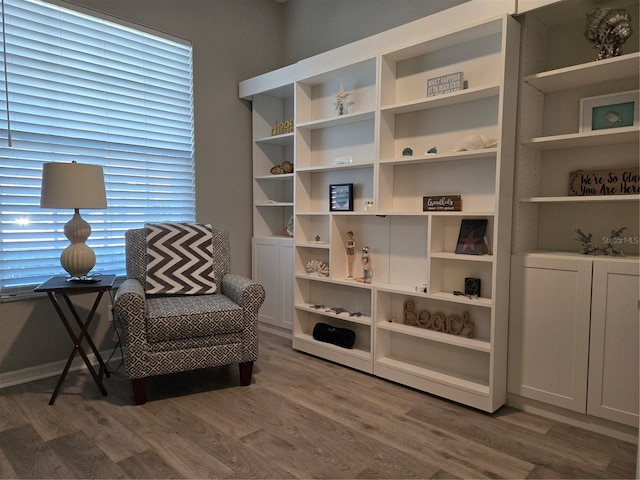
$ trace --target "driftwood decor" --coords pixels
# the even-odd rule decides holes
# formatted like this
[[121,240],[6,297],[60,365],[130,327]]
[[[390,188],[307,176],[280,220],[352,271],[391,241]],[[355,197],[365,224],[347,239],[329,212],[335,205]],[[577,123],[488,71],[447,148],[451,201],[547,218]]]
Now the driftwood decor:
[[463,312],[462,316],[453,313],[448,316],[440,312],[436,312],[432,314],[426,310],[415,311],[415,304],[409,300],[404,301],[404,324],[411,325],[434,330],[454,335],[458,335],[473,338],[475,326],[471,320],[467,311]]

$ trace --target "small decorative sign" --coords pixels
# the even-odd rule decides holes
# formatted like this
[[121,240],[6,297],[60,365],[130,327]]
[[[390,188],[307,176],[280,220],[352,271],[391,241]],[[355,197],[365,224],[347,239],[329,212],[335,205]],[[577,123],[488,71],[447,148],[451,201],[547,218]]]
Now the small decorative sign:
[[464,76],[463,72],[458,72],[438,77],[427,79],[427,97],[430,97],[462,90],[464,87]]
[[462,211],[462,203],[460,195],[443,195],[439,196],[423,196],[423,211]]
[[294,121],[292,118],[291,120],[282,122],[276,122],[274,127],[271,132],[271,136],[284,134],[289,133],[293,133]]
[[569,176],[569,196],[618,195],[640,194],[640,170],[637,166],[629,168],[622,168],[590,171],[582,170],[571,172]]

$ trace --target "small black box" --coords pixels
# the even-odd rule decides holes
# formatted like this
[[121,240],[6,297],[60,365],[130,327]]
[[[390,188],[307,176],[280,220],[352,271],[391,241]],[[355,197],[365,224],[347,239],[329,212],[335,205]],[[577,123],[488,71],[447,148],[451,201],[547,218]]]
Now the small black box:
[[479,278],[475,278],[467,277],[465,280],[464,293],[467,295],[477,296],[480,297],[481,291],[480,286],[481,288],[481,281]]

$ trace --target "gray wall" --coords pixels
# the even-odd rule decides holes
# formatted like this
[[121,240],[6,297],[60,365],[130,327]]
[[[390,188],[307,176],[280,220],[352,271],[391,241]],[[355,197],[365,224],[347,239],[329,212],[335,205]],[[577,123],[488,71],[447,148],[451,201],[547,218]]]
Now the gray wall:
[[284,64],[291,64],[303,59],[367,37],[463,3],[470,0],[289,0],[283,4],[284,33]]
[[[243,80],[388,29],[463,2],[458,0],[289,0],[284,5],[271,0],[72,0],[75,3],[190,40],[194,47],[195,147],[196,165],[196,209],[198,221],[223,225],[229,229],[232,243],[232,271],[249,276],[251,271],[250,244],[251,230],[251,105],[238,99],[238,83]],[[0,304],[0,375],[67,359],[72,345],[47,298],[39,298]],[[108,300],[103,300],[92,330],[99,350],[113,348],[111,325],[106,321]],[[92,297],[75,297],[83,315],[90,307]]]

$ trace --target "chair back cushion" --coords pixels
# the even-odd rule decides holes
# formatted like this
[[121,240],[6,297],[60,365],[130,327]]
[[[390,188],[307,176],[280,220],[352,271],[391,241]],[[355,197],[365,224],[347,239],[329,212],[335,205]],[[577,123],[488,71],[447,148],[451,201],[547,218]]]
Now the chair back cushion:
[[[125,232],[126,264],[127,274],[128,278],[132,278],[138,280],[144,287],[147,283],[147,228],[139,228],[137,229],[131,229]],[[230,258],[229,239],[228,232],[224,229],[218,228],[211,226],[212,263],[213,275],[213,281],[217,288],[221,285],[222,279],[230,270]]]
[[186,223],[149,223],[145,225],[146,231],[147,255],[147,272],[145,292],[149,294],[171,294],[194,295],[215,293],[216,289],[213,272],[212,243],[211,225]]

